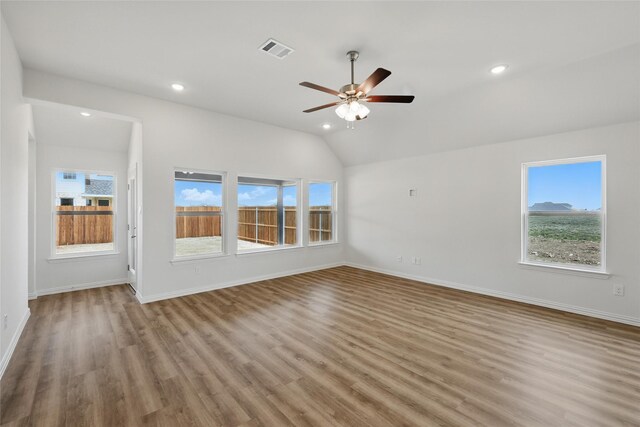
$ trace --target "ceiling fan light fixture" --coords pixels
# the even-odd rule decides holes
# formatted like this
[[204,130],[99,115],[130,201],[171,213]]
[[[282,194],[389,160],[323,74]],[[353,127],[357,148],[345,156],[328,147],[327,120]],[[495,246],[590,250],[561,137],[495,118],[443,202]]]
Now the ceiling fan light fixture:
[[337,107],[335,111],[339,118],[340,117],[341,119],[345,119],[345,117],[350,110],[350,108],[348,104],[341,104],[341,105]]
[[364,119],[370,112],[370,111],[365,105],[361,104],[358,112],[358,116],[362,119]]
[[350,110],[345,116],[344,119],[349,122],[351,122],[356,121],[357,117],[357,114],[354,112]]
[[302,111],[305,113],[309,113],[336,106],[335,112],[338,117],[347,121],[349,128],[353,128],[353,122],[357,120],[361,120],[367,117],[370,112],[369,108],[364,105],[364,103],[374,102],[381,103],[410,103],[414,100],[414,96],[410,95],[376,95],[370,96],[369,92],[373,89],[389,76],[391,72],[385,69],[381,68],[376,69],[366,80],[359,84],[356,84],[354,78],[354,64],[360,54],[355,51],[349,51],[347,54],[351,67],[351,83],[343,86],[338,91],[306,81],[299,83],[301,86],[327,93],[339,97],[337,101],[329,103]]
[[352,122],[359,119],[364,119],[370,112],[369,108],[364,105],[356,100],[353,100],[347,103],[344,103],[338,106],[335,111],[338,116],[339,117],[349,122]]

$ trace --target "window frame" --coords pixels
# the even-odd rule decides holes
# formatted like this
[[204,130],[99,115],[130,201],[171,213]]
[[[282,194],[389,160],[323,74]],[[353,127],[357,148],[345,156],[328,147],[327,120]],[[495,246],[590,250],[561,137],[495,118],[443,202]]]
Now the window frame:
[[[50,192],[51,198],[50,208],[51,210],[50,221],[50,255],[49,260],[53,261],[58,260],[73,259],[77,259],[119,254],[118,221],[118,214],[117,210],[118,206],[117,200],[118,190],[118,180],[116,171],[110,171],[74,168],[53,168],[51,175],[51,188]],[[113,230],[113,249],[105,251],[95,251],[64,254],[60,254],[56,253],[57,246],[56,243],[57,238],[56,231],[56,175],[62,172],[64,180],[64,174],[72,173],[77,175],[79,173],[87,175],[93,174],[111,176],[113,180],[113,191],[111,209],[113,218],[112,222]]]
[[[592,273],[598,275],[608,275],[607,270],[606,256],[607,224],[607,206],[606,155],[594,155],[587,156],[539,161],[523,162],[521,166],[521,254],[519,263],[526,266],[541,267],[545,269],[555,269],[579,273]],[[528,208],[528,171],[530,167],[549,166],[582,163],[588,163],[591,162],[601,162],[601,212],[600,210],[601,222],[600,261],[600,266],[592,267],[585,265],[565,263],[548,263],[532,261],[527,259],[528,247],[528,219],[529,215]]]
[[[174,167],[171,172],[172,216],[172,257],[170,260],[171,263],[176,263],[193,261],[224,257],[229,256],[229,239],[227,225],[227,211],[228,201],[227,197],[228,191],[227,192],[228,185],[227,172],[183,167]],[[176,254],[176,242],[177,238],[176,221],[177,217],[175,201],[175,172],[180,172],[183,171],[188,171],[201,174],[216,175],[221,176],[222,195],[221,196],[222,204],[220,213],[222,238],[220,252],[204,254],[180,256]]]
[[[286,178],[275,176],[250,173],[239,173],[236,175],[235,190],[236,205],[235,218],[235,223],[236,227],[235,234],[235,253],[240,256],[245,255],[261,253],[267,253],[276,251],[297,249],[304,247],[303,240],[303,230],[307,223],[303,221],[302,210],[304,206],[303,193],[302,188],[303,182],[303,178]],[[271,247],[239,250],[238,245],[239,240],[238,235],[238,220],[239,216],[238,212],[239,208],[238,199],[239,192],[238,187],[241,185],[253,185],[239,182],[240,178],[247,179],[266,180],[288,182],[295,183],[296,187],[296,244],[292,245],[276,245]]]
[[[330,245],[339,243],[338,234],[338,183],[334,180],[309,180],[307,184],[307,190],[308,196],[306,201],[307,221],[308,226],[306,230],[309,248],[310,247]],[[311,234],[310,229],[310,218],[309,220],[311,204],[310,203],[310,189],[312,184],[331,184],[332,188],[332,213],[331,217],[332,223],[332,240],[312,242],[310,238]],[[320,231],[320,237],[323,235]]]

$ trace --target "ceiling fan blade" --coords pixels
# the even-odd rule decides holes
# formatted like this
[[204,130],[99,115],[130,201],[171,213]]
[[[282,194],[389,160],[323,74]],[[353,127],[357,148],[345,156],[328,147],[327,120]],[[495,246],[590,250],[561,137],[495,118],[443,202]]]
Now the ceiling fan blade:
[[334,106],[339,104],[343,101],[337,101],[335,102],[323,105],[309,109],[302,111],[305,113],[315,112],[316,111]]
[[412,95],[373,95],[365,98],[362,100],[369,102],[395,103],[412,103],[415,97]]
[[302,82],[298,84],[300,85],[309,88],[317,90],[337,96],[341,97],[345,97],[345,95],[339,92],[332,89],[321,86],[313,83],[307,82]]
[[379,68],[371,74],[365,81],[358,86],[356,93],[360,92],[365,95],[385,79],[392,73],[384,68]]

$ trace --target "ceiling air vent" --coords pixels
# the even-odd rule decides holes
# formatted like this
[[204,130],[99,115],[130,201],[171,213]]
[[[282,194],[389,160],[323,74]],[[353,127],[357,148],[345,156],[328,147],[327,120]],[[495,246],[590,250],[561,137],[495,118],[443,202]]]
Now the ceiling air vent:
[[288,56],[295,50],[273,39],[269,39],[259,47],[259,51],[260,50],[278,59],[282,59]]

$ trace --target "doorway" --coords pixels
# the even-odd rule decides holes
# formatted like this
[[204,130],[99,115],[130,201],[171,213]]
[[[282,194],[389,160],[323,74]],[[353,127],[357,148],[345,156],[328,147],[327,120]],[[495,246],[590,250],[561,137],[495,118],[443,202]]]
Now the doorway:
[[137,192],[137,167],[135,167],[128,172],[128,183],[127,187],[128,193],[128,224],[127,228],[128,232],[128,275],[129,283],[133,289],[137,292],[137,228],[138,230],[137,224],[138,199]]

